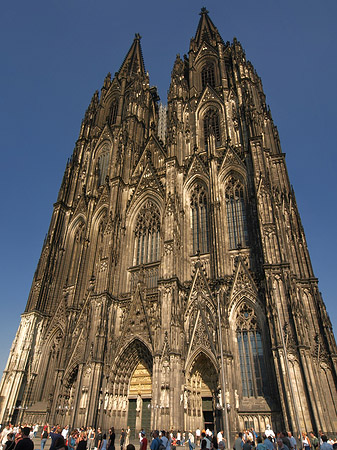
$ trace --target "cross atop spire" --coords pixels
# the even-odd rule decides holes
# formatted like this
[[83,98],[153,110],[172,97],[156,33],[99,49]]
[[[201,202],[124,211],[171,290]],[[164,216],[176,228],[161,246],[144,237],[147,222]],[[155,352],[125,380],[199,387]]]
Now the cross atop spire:
[[200,11],[199,15],[207,14],[210,12],[205,8],[207,7],[202,7],[201,9],[201,13]]

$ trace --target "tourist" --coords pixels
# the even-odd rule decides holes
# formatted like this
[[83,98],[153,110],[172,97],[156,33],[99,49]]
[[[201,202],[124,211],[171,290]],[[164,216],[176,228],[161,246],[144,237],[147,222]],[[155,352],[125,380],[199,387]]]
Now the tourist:
[[194,436],[190,430],[188,437],[188,440],[189,450],[193,450],[195,447],[195,443]]
[[200,443],[201,437],[201,432],[199,426],[196,430],[196,434],[195,432],[196,438],[196,443],[199,447]]
[[75,450],[76,442],[78,435],[77,431],[76,430],[72,430],[68,439],[68,446],[69,450]]
[[122,450],[124,449],[126,434],[124,428],[122,428],[120,438],[120,449]]
[[242,434],[243,433],[239,432],[238,436],[235,441],[233,447],[234,450],[242,450],[243,445]]
[[101,428],[98,427],[97,430],[97,432],[95,436],[95,445],[94,450],[98,450],[100,447],[100,446],[102,439],[102,435]]
[[31,429],[28,427],[24,427],[22,430],[21,434],[20,439],[17,443],[15,447],[15,450],[34,450],[34,445],[33,441],[29,438],[29,433],[30,435]]
[[159,438],[159,432],[158,430],[154,430],[153,433],[153,439],[151,443],[150,448],[152,450],[158,450],[161,443],[161,440]]
[[225,447],[225,442],[226,441],[222,440],[218,443],[218,449],[221,450],[225,450],[226,446]]
[[332,444],[328,443],[328,439],[326,435],[324,434],[321,435],[322,444],[320,446],[320,450],[333,450]]
[[131,430],[129,426],[128,426],[125,432],[126,433],[125,440],[125,444],[126,448],[128,446],[130,442],[130,438]]
[[302,432],[302,446],[304,450],[310,450],[310,441],[308,437],[306,432]]
[[266,450],[266,447],[264,443],[262,443],[262,438],[261,436],[257,436],[257,445],[256,450]]
[[56,439],[55,444],[55,450],[67,450],[67,445],[66,445],[64,437],[62,435]]
[[281,437],[279,437],[278,436],[277,441],[278,450],[289,450],[289,449],[284,443]]
[[87,446],[87,436],[86,432],[82,431],[81,431],[77,439],[77,445],[76,450],[86,450]]
[[142,430],[141,433],[141,438],[142,438],[140,442],[140,450],[147,450],[148,441],[147,440],[146,436],[145,431]]
[[114,427],[111,427],[109,431],[109,435],[108,450],[115,450],[115,434]]
[[315,435],[313,431],[312,430],[309,434],[309,437],[312,450],[317,450],[319,446],[319,441],[317,437]]
[[48,431],[48,427],[46,423],[43,428],[43,430],[41,434],[41,450],[44,450],[45,445],[47,441],[49,435]]
[[95,433],[95,429],[91,427],[90,426],[88,431],[87,438],[87,449],[89,450],[93,450],[94,446]]
[[103,434],[103,436],[102,441],[100,446],[100,450],[107,450],[107,443],[106,434]]
[[15,446],[14,433],[12,432],[7,434],[7,440],[5,444],[3,445],[2,450],[13,450]]
[[[290,430],[288,433],[288,437],[290,442],[291,448],[292,450],[296,450],[297,446],[297,444],[296,440],[292,434],[292,433]],[[317,441],[318,443],[318,440]]]
[[51,438],[51,442],[50,449],[48,450],[55,450],[55,443],[58,438],[63,437],[61,433],[62,430],[60,426],[57,426],[55,429],[55,431],[50,431],[49,426],[48,427],[48,431]]

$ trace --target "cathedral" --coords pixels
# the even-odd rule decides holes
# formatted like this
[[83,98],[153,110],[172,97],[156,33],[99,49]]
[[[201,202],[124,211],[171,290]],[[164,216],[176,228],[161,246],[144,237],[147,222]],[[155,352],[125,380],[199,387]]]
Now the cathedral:
[[156,88],[149,84],[138,33],[118,71],[105,77],[101,90],[95,92],[82,121],[79,136],[65,172],[27,302],[0,385],[0,423],[43,423],[120,429],[129,425],[134,437],[142,427],[148,433],[153,429],[194,430],[199,427],[221,431],[232,442],[236,432],[252,427],[259,433],[267,428],[292,430],[296,437],[301,431],[322,430],[328,433],[337,430],[337,349],[330,321],[312,269],[306,239],[278,137],[260,79],[238,40],[224,42],[204,7],[194,36],[191,40],[188,55],[175,57],[166,105],[160,104]]

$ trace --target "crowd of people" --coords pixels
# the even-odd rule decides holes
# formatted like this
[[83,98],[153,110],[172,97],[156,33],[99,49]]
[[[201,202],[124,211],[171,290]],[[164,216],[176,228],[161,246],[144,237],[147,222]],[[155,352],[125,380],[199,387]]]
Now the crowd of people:
[[[0,450],[34,450],[34,439],[41,437],[41,444],[40,449],[44,450],[46,443],[50,438],[50,450],[136,450],[135,445],[130,443],[131,431],[130,427],[123,428],[116,438],[115,430],[112,426],[107,433],[102,432],[101,428],[85,427],[69,430],[68,426],[62,427],[58,425],[51,428],[47,422],[42,428],[38,425],[13,426],[9,423],[0,433]],[[337,440],[330,439],[320,430],[318,437],[311,431],[308,435],[305,431],[296,440],[291,432],[284,431],[276,433],[268,426],[264,433],[259,434],[252,428],[236,434],[232,450],[337,450]],[[148,438],[144,429],[139,431],[139,450],[156,450],[171,450],[171,447],[186,446],[186,450],[193,450],[197,448],[201,450],[229,450],[222,430],[216,434],[209,429],[203,430],[198,429],[194,432],[169,431],[171,432],[153,430]]]

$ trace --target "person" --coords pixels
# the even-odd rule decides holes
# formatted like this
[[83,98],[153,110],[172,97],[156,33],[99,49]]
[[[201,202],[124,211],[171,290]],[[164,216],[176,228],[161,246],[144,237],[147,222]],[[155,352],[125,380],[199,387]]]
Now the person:
[[86,432],[83,431],[82,430],[77,439],[77,445],[76,450],[86,450],[87,444],[87,437]]
[[292,447],[290,440],[288,436],[288,433],[285,431],[284,431],[280,433],[280,436],[284,443],[289,449],[290,450]]
[[2,449],[3,450],[13,450],[15,446],[14,433],[8,433],[7,436],[7,440]]
[[297,444],[296,440],[292,434],[292,433],[290,430],[288,433],[288,437],[290,442],[291,448],[292,450],[296,450]]
[[41,434],[41,450],[44,450],[45,445],[47,441],[49,435],[48,430],[48,426],[46,425],[44,425],[43,430]]
[[108,450],[115,450],[115,434],[114,427],[111,427],[109,431],[109,435]]
[[275,434],[273,430],[272,430],[270,425],[268,424],[267,424],[265,432],[266,437],[267,437],[272,443],[275,438]]
[[239,432],[238,436],[235,441],[233,447],[234,450],[242,450],[243,445],[242,434],[243,433]]
[[100,450],[106,450],[107,448],[107,443],[106,434],[103,434],[103,436],[102,441],[100,446]]
[[217,441],[218,443],[223,440],[223,432],[224,434],[223,430],[222,430],[218,432],[217,435]]
[[266,450],[266,448],[265,444],[262,443],[262,439],[261,436],[257,436],[257,445],[256,450]]
[[48,427],[48,431],[51,438],[51,442],[50,449],[48,450],[55,450],[55,444],[56,440],[60,437],[64,437],[61,434],[62,429],[61,428],[60,426],[57,426],[55,430],[56,431],[50,431],[49,425]]
[[141,432],[141,438],[142,438],[140,442],[140,450],[147,450],[147,445],[148,443],[145,432],[143,429]]
[[278,450],[289,450],[289,449],[284,443],[281,437],[278,437],[277,440],[277,446]]
[[128,444],[126,448],[126,450],[135,450],[135,446],[132,444]]
[[243,445],[242,449],[245,450],[251,450],[252,448],[251,440],[248,437],[246,441]]
[[34,450],[34,445],[33,441],[29,438],[29,436],[31,429],[28,427],[24,427],[22,430],[21,438],[17,443],[15,447],[15,450]]
[[120,438],[120,449],[123,450],[124,448],[125,441],[126,435],[124,428],[122,428]]
[[125,433],[126,433],[125,441],[125,445],[126,447],[128,446],[130,442],[130,438],[131,430],[129,426],[128,426]]
[[225,450],[226,446],[225,448],[225,442],[226,441],[223,440],[219,441],[218,445],[218,449],[221,450]]
[[88,450],[93,450],[94,446],[95,433],[95,429],[91,427],[90,426],[88,431],[87,438],[87,446]]
[[201,432],[199,426],[196,430],[196,442],[199,447],[200,444],[201,436]]
[[55,442],[55,449],[58,450],[67,450],[67,446],[65,442],[64,438],[61,434],[61,437],[58,437]]
[[39,428],[39,425],[36,423],[33,428],[33,437],[35,438],[37,437],[37,433]]
[[312,430],[309,434],[309,437],[311,445],[312,450],[317,450],[319,445],[319,441],[317,437],[315,435],[313,431]]
[[308,437],[306,432],[302,432],[302,446],[304,450],[310,450],[310,441]]
[[320,446],[320,450],[333,450],[333,449],[332,445],[328,443],[328,439],[326,435],[324,434],[321,435],[322,444]]
[[190,430],[188,437],[189,450],[193,450],[195,447],[194,436]]
[[168,447],[169,439],[167,438],[166,433],[163,429],[161,432],[161,439],[162,443],[166,450]]
[[68,436],[69,428],[68,426],[65,426],[62,431],[61,433],[65,441],[66,441]]
[[68,446],[69,450],[75,450],[76,440],[78,435],[76,430],[72,430],[68,439]]
[[158,430],[154,430],[153,433],[153,439],[150,445],[150,449],[153,450],[158,450],[161,443],[161,440],[159,438],[159,432]]
[[102,439],[102,433],[100,428],[98,426],[97,431],[97,432],[95,436],[95,450],[98,450],[100,447]]
[[218,441],[216,436],[213,436],[211,440],[211,447],[212,449],[216,449],[217,450],[218,448]]
[[209,450],[211,446],[210,444],[210,440],[207,437],[205,432],[203,431],[201,434],[201,449],[205,450],[205,449]]

